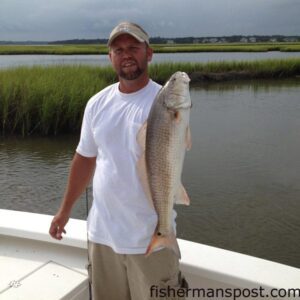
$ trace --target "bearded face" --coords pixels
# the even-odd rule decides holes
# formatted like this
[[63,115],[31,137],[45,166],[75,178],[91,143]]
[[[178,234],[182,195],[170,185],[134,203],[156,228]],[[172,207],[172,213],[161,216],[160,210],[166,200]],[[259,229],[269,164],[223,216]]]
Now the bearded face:
[[127,34],[123,34],[115,39],[111,45],[109,55],[113,67],[117,73],[120,78],[127,80],[134,80],[138,78],[147,72],[148,61],[151,61],[152,55],[152,50],[145,43],[141,43],[131,36]]

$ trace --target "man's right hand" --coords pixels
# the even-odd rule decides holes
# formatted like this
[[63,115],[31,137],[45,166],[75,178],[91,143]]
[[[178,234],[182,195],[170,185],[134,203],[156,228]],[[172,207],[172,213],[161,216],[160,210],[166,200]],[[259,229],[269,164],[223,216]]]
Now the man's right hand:
[[75,202],[80,196],[88,185],[94,171],[97,157],[85,157],[75,152],[72,162],[70,170],[67,187],[60,207],[57,214],[54,217],[50,225],[49,234],[55,239],[59,240],[63,239],[62,234],[66,232],[64,228],[68,221],[71,213],[72,208]]
[[62,233],[66,234],[65,227],[69,219],[69,215],[58,212],[54,217],[52,221],[50,226],[49,233],[54,239],[60,240],[64,237],[62,237]]

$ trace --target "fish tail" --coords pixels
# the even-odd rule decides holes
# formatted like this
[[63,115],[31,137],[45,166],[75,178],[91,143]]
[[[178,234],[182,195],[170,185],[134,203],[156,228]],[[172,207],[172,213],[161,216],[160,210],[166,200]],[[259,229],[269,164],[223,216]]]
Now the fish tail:
[[174,233],[169,234],[171,235],[165,235],[167,236],[160,235],[156,232],[155,232],[148,247],[145,255],[148,256],[156,249],[160,247],[165,247],[171,249],[181,260],[181,255],[178,243],[176,237]]

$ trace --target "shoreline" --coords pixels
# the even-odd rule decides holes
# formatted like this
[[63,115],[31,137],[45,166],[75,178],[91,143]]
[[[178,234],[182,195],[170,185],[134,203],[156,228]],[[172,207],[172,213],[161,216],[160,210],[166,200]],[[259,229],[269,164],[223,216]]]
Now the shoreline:
[[215,83],[233,81],[234,81],[256,80],[261,79],[270,80],[289,79],[299,79],[299,83],[300,81],[300,75],[295,74],[293,75],[286,75],[286,77],[283,73],[280,77],[280,73],[279,75],[275,77],[270,77],[262,75],[259,76],[247,71],[231,71],[227,72],[219,73],[209,72],[211,73],[195,72],[189,74],[189,76],[191,80],[191,85],[198,85],[202,83]]
[[[285,52],[300,52],[300,42],[276,42],[274,43],[210,43],[188,44],[152,44],[151,46],[155,53],[186,53],[209,52],[270,52],[274,51]],[[108,49],[106,44],[58,44],[54,45],[0,45],[0,55],[41,55],[45,54],[54,55],[89,55],[108,54]]]

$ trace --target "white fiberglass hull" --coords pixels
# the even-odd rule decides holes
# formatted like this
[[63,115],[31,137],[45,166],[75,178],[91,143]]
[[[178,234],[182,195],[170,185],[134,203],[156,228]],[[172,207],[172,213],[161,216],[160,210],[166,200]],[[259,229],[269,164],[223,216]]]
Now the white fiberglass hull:
[[[87,256],[86,221],[71,219],[66,228],[67,234],[62,241],[57,241],[48,236],[48,228],[53,216],[6,210],[0,210],[0,300],[29,299],[33,300],[78,299],[89,299],[87,270],[86,272]],[[300,286],[300,269],[238,253],[179,239],[179,244],[182,254],[181,269],[187,279],[190,288],[188,295],[190,299],[216,299],[234,299],[234,294],[236,295],[235,299],[265,299],[267,294],[269,299],[278,299],[278,295],[283,296],[286,290],[286,297],[280,297],[280,299],[295,299],[287,294],[289,289],[295,289],[295,293],[299,292]],[[153,296],[165,291],[153,289]],[[175,291],[168,291],[172,294]]]

